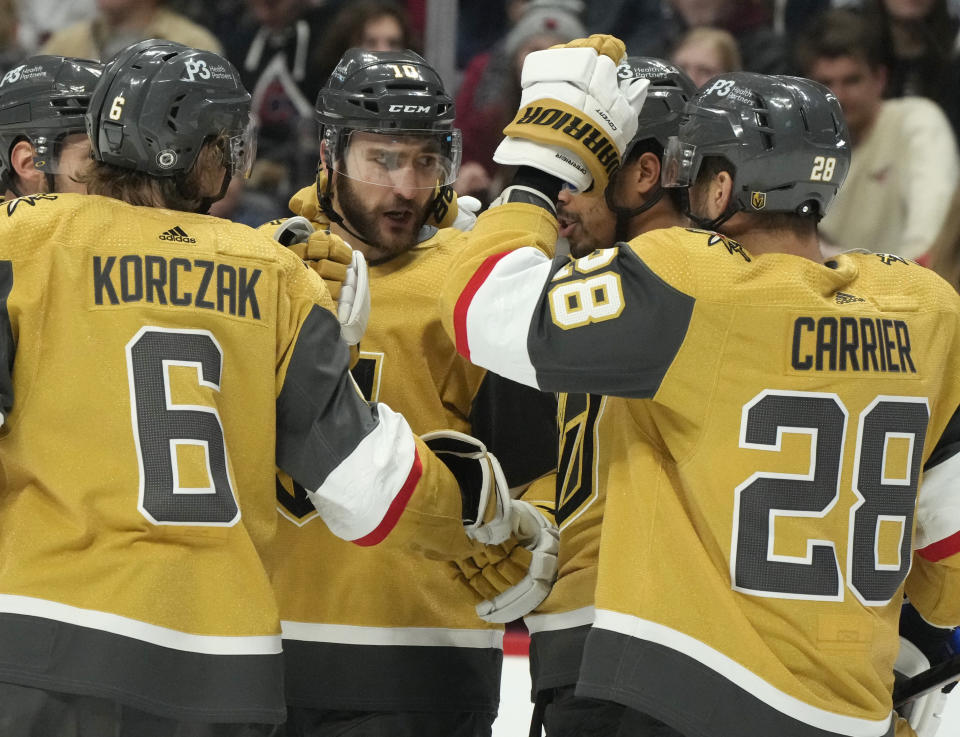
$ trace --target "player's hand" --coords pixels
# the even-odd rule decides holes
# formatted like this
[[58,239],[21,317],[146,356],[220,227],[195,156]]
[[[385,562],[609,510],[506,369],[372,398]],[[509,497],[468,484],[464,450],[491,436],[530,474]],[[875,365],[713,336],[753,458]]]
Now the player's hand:
[[478,199],[470,196],[459,197],[452,187],[448,185],[437,188],[433,208],[427,222],[441,229],[451,227],[463,231],[470,230],[476,222],[481,203]]
[[516,117],[504,130],[505,138],[495,152],[494,160],[502,164],[531,166],[568,182],[580,191],[602,196],[611,175],[620,165],[620,158],[638,128],[637,117],[646,96],[647,80],[620,87],[616,68],[625,56],[625,48],[620,40],[608,35],[594,35],[565,45],[529,54],[524,61],[521,84],[522,88],[521,104]]
[[325,221],[326,217],[320,208],[318,199],[316,186],[310,186],[302,189],[293,195],[289,201],[289,205],[290,211],[306,218],[311,221]]
[[[355,251],[339,237],[326,231],[312,231],[306,239],[292,243],[289,247],[312,269],[322,278],[332,298],[337,301],[337,316],[341,326],[341,336],[348,345],[356,345],[363,336],[369,318],[370,306],[369,282],[367,264],[361,252]],[[288,227],[286,232],[306,230],[299,222],[296,226]],[[297,217],[287,220],[301,221],[312,230],[312,226],[305,218]],[[284,222],[277,234],[286,227]]]
[[342,286],[346,278],[348,269],[352,265],[353,249],[338,236],[325,231],[314,231],[307,240],[289,246],[301,259],[323,279],[332,298],[339,301]]
[[557,574],[558,531],[555,525],[526,502],[514,502],[511,513],[522,518],[516,527],[527,529],[523,544],[515,535],[502,544],[485,546],[483,550],[467,559],[454,561],[455,575],[478,595],[481,600],[476,607],[478,615],[486,621],[504,623],[513,621],[533,611],[548,595]]

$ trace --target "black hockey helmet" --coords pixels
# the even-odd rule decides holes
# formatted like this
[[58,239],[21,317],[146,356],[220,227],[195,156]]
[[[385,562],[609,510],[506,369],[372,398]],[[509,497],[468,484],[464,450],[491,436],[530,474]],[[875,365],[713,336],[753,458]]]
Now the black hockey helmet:
[[[664,60],[651,57],[630,56],[618,66],[618,78],[623,82],[629,80],[649,80],[647,95],[639,115],[637,132],[627,145],[621,161],[627,164],[634,148],[641,143],[654,140],[659,144],[661,157],[667,146],[669,138],[676,135],[686,103],[696,94],[697,87],[682,69]],[[605,197],[608,208],[617,216],[616,237],[618,241],[626,239],[629,219],[646,211],[658,203],[664,193],[662,187],[658,187],[641,206],[634,208],[622,207],[615,202],[615,186],[612,186],[618,174],[614,173],[605,191]]]
[[86,132],[84,120],[92,91],[100,76],[103,66],[94,61],[48,55],[37,55],[29,58],[4,74],[0,82],[0,191],[8,189],[15,191],[13,172],[10,157],[13,146],[20,140],[27,139],[34,148],[34,166],[48,176],[59,172],[60,144],[66,136]]
[[691,216],[699,225],[714,228],[739,211],[754,213],[792,213],[822,217],[847,175],[851,156],[848,130],[838,100],[825,86],[804,78],[743,72],[735,72],[712,78],[686,106],[678,135],[670,141],[664,157],[663,186],[688,188],[695,182],[704,157],[721,157],[731,164],[734,183],[732,200],[727,212],[710,223]]
[[224,164],[229,174],[248,174],[255,154],[255,130],[250,113],[250,95],[244,88],[234,67],[219,55],[163,40],[152,39],[129,45],[108,62],[91,100],[86,122],[95,159],[123,168],[136,170],[158,177],[169,177],[184,174],[191,169],[203,144],[216,136],[225,135],[228,141],[224,151]]
[[345,53],[318,96],[315,117],[321,126],[321,138],[326,148],[327,166],[346,176],[371,183],[389,185],[400,162],[389,159],[381,160],[378,166],[361,168],[358,161],[351,169],[348,163],[351,138],[358,133],[379,135],[387,139],[422,139],[431,143],[431,156],[419,162],[424,167],[417,178],[422,189],[453,184],[458,174],[462,147],[459,130],[453,127],[455,112],[454,100],[446,93],[441,77],[421,56],[409,50],[374,52],[353,48]]

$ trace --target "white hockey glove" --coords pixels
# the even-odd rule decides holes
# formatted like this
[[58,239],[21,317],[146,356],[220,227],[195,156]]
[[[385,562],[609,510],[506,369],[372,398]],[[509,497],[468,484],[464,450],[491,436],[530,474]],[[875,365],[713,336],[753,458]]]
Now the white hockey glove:
[[537,511],[535,507],[523,501],[514,501],[510,510],[520,533],[499,545],[487,545],[481,552],[466,559],[453,562],[457,577],[468,585],[481,599],[476,608],[478,616],[489,622],[504,623],[516,620],[536,609],[549,593],[557,574],[559,533],[555,524]]
[[362,253],[355,250],[352,254],[351,263],[347,270],[338,299],[338,317],[341,327],[341,336],[348,345],[355,345],[359,343],[364,333],[369,319],[370,307],[370,295],[368,269],[366,261]]
[[362,253],[355,251],[339,237],[328,232],[315,230],[311,222],[304,217],[296,216],[285,221],[274,234],[274,238],[290,248],[323,279],[332,298],[337,301],[337,314],[341,329],[341,336],[348,345],[357,345],[364,334],[370,311],[369,279],[367,265]]
[[531,166],[568,182],[579,190],[602,196],[611,175],[620,165],[620,157],[637,130],[639,113],[646,95],[648,79],[620,86],[616,67],[626,57],[624,43],[610,35],[594,35],[566,45],[532,53],[527,56],[523,64],[521,104],[516,117],[504,130],[506,137],[494,153],[494,160],[501,164]]

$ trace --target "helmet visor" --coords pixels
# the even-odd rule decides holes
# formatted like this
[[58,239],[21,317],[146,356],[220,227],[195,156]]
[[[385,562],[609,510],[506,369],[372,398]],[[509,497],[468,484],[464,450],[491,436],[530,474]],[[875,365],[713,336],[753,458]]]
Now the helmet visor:
[[460,130],[407,130],[394,132],[379,130],[352,129],[345,133],[342,151],[334,156],[333,167],[339,174],[362,182],[386,187],[431,190],[439,186],[452,184],[458,176],[462,150]]
[[232,175],[249,178],[256,155],[257,143],[257,128],[255,118],[251,115],[245,128],[242,132],[228,137],[226,141],[226,152],[228,156]]
[[661,174],[661,185],[666,188],[684,188],[692,185],[697,173],[695,169],[696,155],[696,145],[681,142],[677,136],[669,136],[664,153]]

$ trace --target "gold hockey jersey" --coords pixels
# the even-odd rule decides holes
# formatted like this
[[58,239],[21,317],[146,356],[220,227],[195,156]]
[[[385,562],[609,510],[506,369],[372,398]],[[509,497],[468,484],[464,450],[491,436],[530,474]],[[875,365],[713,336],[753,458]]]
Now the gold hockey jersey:
[[920,613],[937,624],[960,624],[960,518],[956,514],[960,473],[960,382],[960,297],[937,275],[892,255],[846,253],[823,265],[788,254],[751,255],[736,243],[714,233],[673,228],[645,234],[624,247],[600,250],[567,266],[549,259],[557,228],[551,212],[514,203],[482,215],[443,290],[443,320],[462,354],[494,371],[543,389],[609,394],[598,426],[598,483],[607,490],[593,624],[587,639],[577,694],[620,702],[657,717],[685,733],[717,737],[738,734],[892,736],[890,695],[904,582]]
[[[286,665],[287,700],[291,705],[343,710],[454,710],[495,712],[498,705],[503,628],[478,619],[470,592],[454,578],[450,565],[403,551],[359,550],[329,533],[296,486],[277,484],[281,518],[270,568],[281,611]],[[353,373],[364,395],[402,411],[416,433],[450,428],[477,436],[500,458],[510,485],[521,485],[550,470],[555,462],[555,397],[490,376],[460,357],[439,323],[437,292],[459,246],[459,231],[424,227],[419,245],[389,260],[370,266],[371,314]],[[300,192],[300,202],[316,203],[313,187]],[[327,227],[313,209],[306,210],[318,227]],[[528,436],[539,443],[526,448]],[[331,582],[318,588],[316,580]]]
[[558,397],[557,424],[559,440],[557,456],[558,468],[549,491],[539,483],[526,491],[523,499],[552,512],[559,529],[558,571],[557,578],[548,596],[535,611],[524,618],[530,637],[530,670],[533,693],[576,683],[588,630],[593,619],[601,527],[606,491],[599,482],[600,455],[605,449],[597,443],[601,430],[607,398],[599,395],[560,393]]
[[348,355],[323,282],[290,253],[249,228],[207,216],[134,206],[101,196],[41,195],[6,202],[0,211],[0,470],[0,680],[55,690],[104,696],[168,717],[212,721],[277,723],[284,719],[279,617],[268,577],[259,556],[276,532],[274,469],[277,464],[309,489],[332,529],[365,545],[388,537],[398,544],[427,529],[450,535],[460,526],[460,496],[452,477],[413,436],[399,415],[362,401],[346,371]]

